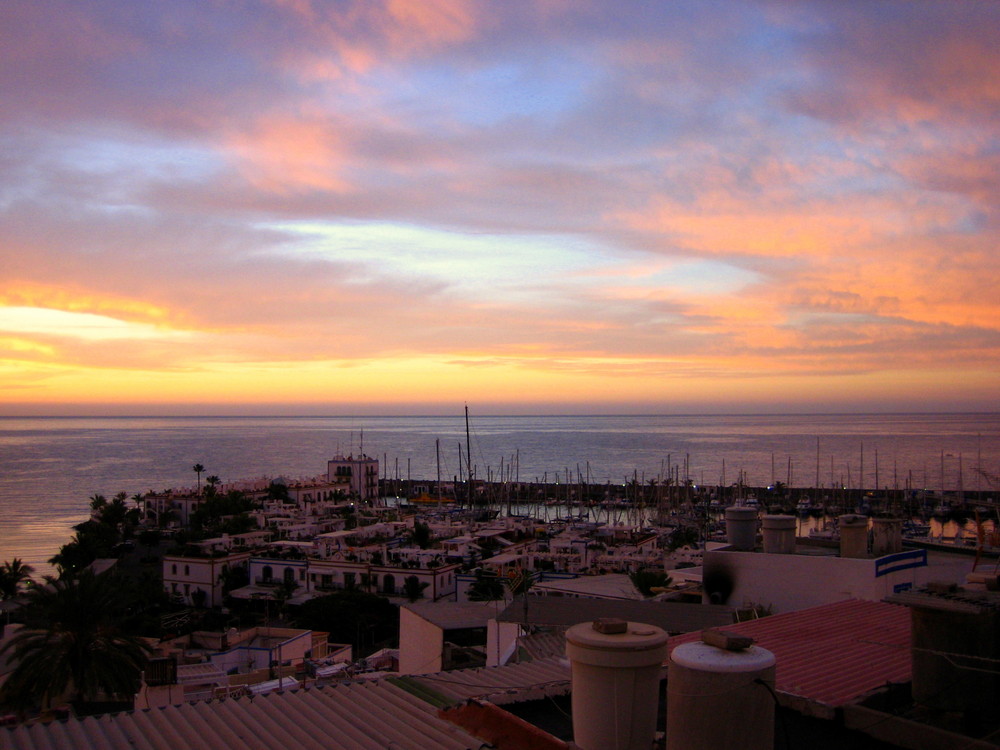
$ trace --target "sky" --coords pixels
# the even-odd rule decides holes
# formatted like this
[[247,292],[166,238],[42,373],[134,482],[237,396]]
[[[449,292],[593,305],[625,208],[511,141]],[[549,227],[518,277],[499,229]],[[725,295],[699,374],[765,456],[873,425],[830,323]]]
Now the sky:
[[6,0],[0,8],[0,415],[457,413],[465,402],[480,413],[711,413],[997,410],[1000,388],[1000,2],[843,2],[839,0],[705,2],[334,0]]

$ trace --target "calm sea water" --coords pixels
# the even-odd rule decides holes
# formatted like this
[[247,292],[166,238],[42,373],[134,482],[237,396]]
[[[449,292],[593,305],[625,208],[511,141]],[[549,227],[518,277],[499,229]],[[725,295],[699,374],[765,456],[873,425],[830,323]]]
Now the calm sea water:
[[[763,486],[775,480],[801,486],[840,484],[860,485],[863,455],[865,487],[876,486],[876,454],[879,486],[1000,491],[1000,414],[877,415],[471,417],[472,459],[477,477],[498,476],[501,464],[525,482],[582,476],[592,482],[621,483],[634,476],[646,482],[667,475],[673,465],[698,484],[734,483],[742,471],[746,484]],[[433,479],[437,475],[436,442],[440,447],[442,477],[459,475],[459,445],[465,451],[465,420],[460,415],[445,417],[213,418],[0,418],[0,562],[18,556],[43,572],[51,571],[46,562],[71,535],[71,526],[87,518],[90,496],[194,486],[193,464],[204,464],[205,473],[229,481],[265,476],[310,477],[325,473],[326,461],[334,455],[365,452],[382,460],[383,476]]]

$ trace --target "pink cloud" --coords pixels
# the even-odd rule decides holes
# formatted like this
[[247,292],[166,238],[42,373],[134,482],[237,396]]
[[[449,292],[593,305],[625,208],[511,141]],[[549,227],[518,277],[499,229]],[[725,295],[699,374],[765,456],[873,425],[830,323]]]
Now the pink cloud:
[[346,158],[345,149],[338,132],[324,121],[295,118],[269,117],[256,121],[250,130],[234,133],[228,137],[227,149],[236,157],[237,168],[256,190],[281,193],[319,190],[339,193],[349,189],[349,184],[343,177]]

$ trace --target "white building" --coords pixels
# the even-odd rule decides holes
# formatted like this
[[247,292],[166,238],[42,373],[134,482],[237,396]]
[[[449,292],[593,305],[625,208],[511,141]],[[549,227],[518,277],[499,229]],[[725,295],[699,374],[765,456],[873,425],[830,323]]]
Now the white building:
[[[233,568],[246,565],[250,557],[250,552],[245,551],[201,557],[172,555],[164,556],[162,564],[164,590],[170,595],[178,598],[188,605],[202,604],[207,607],[221,606],[226,573]],[[204,602],[198,602],[198,591],[204,591]]]
[[192,515],[206,499],[202,494],[191,491],[176,492],[169,490],[162,493],[155,493],[146,495],[144,501],[147,521],[157,525],[174,527],[183,526],[188,526]]
[[404,674],[424,674],[459,668],[485,665],[489,649],[488,632],[494,633],[489,624],[503,608],[504,602],[443,602],[439,603],[419,602],[400,606],[400,628],[399,673]]
[[429,566],[381,564],[343,559],[287,559],[255,557],[249,560],[250,586],[232,593],[239,598],[250,598],[256,595],[267,595],[282,583],[293,583],[297,587],[290,601],[295,603],[337,591],[355,589],[390,596],[404,596],[406,592],[406,578],[416,578],[419,584],[426,584],[422,589],[422,598],[432,601],[454,597],[460,564],[446,564]]
[[358,457],[350,456],[336,456],[328,461],[327,478],[332,483],[345,484],[349,487],[349,491],[355,494],[361,501],[376,501],[379,497],[379,465],[378,460],[362,454]]

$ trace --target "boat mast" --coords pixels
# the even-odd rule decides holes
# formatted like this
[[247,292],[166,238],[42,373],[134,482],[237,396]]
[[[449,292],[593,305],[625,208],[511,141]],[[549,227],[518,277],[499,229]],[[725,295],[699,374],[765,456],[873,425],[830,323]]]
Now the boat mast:
[[437,498],[438,506],[440,507],[442,502],[441,485],[441,475],[440,452],[440,439],[439,438],[435,440],[437,474]]
[[820,486],[820,440],[817,435],[816,442],[816,469],[815,488],[818,493]]
[[471,458],[471,446],[469,422],[469,413],[467,403],[465,409],[466,446],[467,475],[468,479],[467,492],[467,500],[470,507],[472,506],[473,480]]

